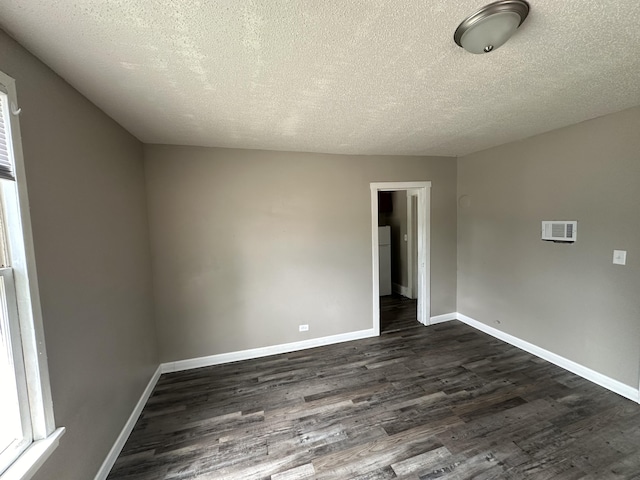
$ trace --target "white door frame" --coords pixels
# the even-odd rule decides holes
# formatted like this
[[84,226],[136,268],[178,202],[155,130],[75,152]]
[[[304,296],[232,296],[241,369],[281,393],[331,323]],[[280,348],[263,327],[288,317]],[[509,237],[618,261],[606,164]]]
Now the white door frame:
[[[414,282],[414,271],[418,265],[417,252],[414,256],[414,229],[417,231],[417,223],[414,228],[413,216],[413,209],[414,211],[413,201],[414,197],[417,200],[418,192],[414,190],[407,190],[407,272],[407,286],[409,293],[411,299],[418,299],[418,290],[417,282]],[[417,212],[416,213],[416,222],[418,217]],[[417,209],[417,201],[416,202],[416,211]]]
[[378,232],[378,191],[416,190],[418,195],[418,321],[424,325],[430,324],[430,220],[430,207],[431,181],[424,182],[375,182],[370,184],[371,194],[372,260],[373,280],[372,284],[373,327],[375,335],[380,335],[379,280],[379,255]]

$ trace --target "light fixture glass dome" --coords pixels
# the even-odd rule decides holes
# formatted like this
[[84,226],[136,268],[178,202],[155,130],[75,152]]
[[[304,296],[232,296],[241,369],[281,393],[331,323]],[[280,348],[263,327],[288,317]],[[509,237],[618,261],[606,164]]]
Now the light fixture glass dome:
[[512,36],[528,15],[529,5],[524,0],[503,0],[489,4],[482,8],[463,21],[458,27],[454,35],[455,42],[466,50],[475,54],[488,53],[500,47]]

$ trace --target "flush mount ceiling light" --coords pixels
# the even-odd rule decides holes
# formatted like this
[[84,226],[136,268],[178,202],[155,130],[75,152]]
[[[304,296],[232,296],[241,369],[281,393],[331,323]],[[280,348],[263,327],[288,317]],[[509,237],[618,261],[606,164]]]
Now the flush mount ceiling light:
[[455,43],[474,54],[488,53],[500,47],[511,37],[526,18],[529,12],[529,4],[523,0],[500,0],[483,7],[468,17],[459,25],[454,34]]

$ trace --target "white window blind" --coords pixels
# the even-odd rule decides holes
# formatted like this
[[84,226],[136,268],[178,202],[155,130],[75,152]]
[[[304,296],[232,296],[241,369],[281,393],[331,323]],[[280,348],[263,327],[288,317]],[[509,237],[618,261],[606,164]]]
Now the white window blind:
[[11,152],[11,138],[9,130],[9,104],[7,96],[4,92],[0,91],[0,178],[4,179],[15,180],[14,169]]

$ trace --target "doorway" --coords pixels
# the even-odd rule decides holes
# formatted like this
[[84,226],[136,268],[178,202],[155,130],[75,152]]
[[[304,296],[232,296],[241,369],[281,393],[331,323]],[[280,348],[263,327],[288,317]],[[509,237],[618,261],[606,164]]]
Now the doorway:
[[431,182],[378,182],[370,184],[371,191],[372,239],[372,257],[373,279],[372,285],[373,313],[373,328],[376,335],[380,335],[380,286],[378,220],[379,209],[378,200],[380,192],[407,191],[407,210],[409,215],[407,224],[412,225],[411,218],[415,219],[412,232],[407,232],[407,241],[417,257],[410,275],[409,285],[417,298],[417,320],[424,325],[430,325],[430,196]]

